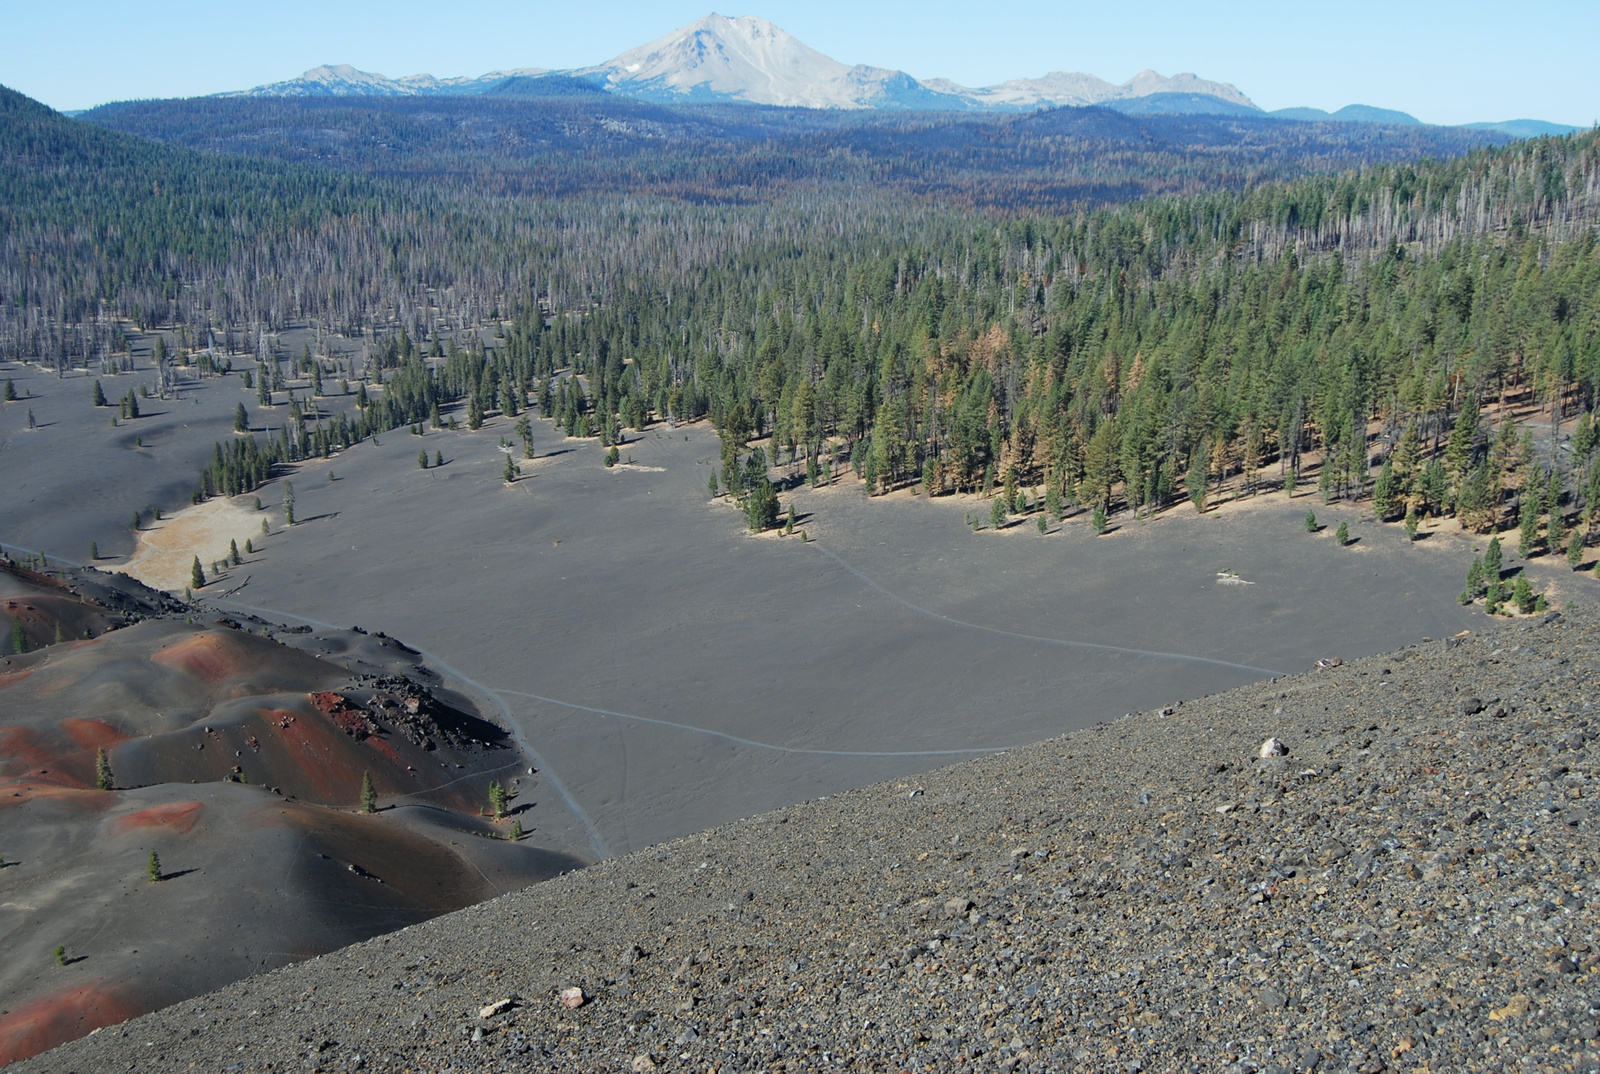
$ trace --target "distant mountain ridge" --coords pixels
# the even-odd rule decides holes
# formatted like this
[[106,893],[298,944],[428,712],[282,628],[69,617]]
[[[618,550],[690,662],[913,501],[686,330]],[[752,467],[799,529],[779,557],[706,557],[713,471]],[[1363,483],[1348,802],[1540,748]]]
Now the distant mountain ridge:
[[[656,103],[735,103],[802,108],[1024,112],[1041,108],[1100,106],[1131,114],[1207,114],[1242,115],[1301,121],[1418,125],[1422,121],[1404,112],[1354,103],[1332,113],[1306,106],[1265,112],[1234,85],[1183,73],[1168,77],[1146,69],[1119,86],[1089,74],[1060,71],[973,89],[944,78],[920,80],[900,70],[842,63],[810,47],[767,20],[754,16],[727,17],[714,13],[598,65],[566,70],[526,68],[447,78],[419,74],[393,79],[344,64],[318,66],[293,79],[216,96],[273,97],[318,96],[385,96],[504,94],[567,97],[591,92],[616,94]],[[1520,137],[1568,133],[1581,129],[1537,120],[1513,120],[1466,125]]]
[[410,96],[434,94],[466,94],[486,92],[508,79],[544,75],[549,72],[541,67],[492,72],[476,78],[464,77],[437,78],[429,74],[416,74],[393,80],[381,74],[361,71],[347,64],[317,66],[294,78],[245,90],[214,94],[220,97],[368,96]]
[[598,65],[558,71],[540,68],[497,71],[475,77],[438,78],[424,73],[396,79],[343,64],[318,66],[299,77],[217,96],[403,96],[540,91],[543,79],[571,94],[575,80],[603,91],[659,103],[709,102],[834,109],[918,109],[1018,112],[1053,106],[1081,106],[1130,101],[1162,95],[1182,95],[1218,101],[1217,112],[1261,112],[1237,87],[1184,73],[1169,77],[1146,69],[1119,86],[1089,74],[1055,71],[1038,78],[1012,80],[995,86],[970,88],[946,79],[920,80],[904,72],[865,65],[847,65],[813,49],[764,18],[712,14]]

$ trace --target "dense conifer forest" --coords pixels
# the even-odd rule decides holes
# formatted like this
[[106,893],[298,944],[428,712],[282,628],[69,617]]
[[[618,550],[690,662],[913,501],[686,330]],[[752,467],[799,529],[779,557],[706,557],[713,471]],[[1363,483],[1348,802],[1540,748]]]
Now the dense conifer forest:
[[[1204,497],[1218,480],[1295,482],[1310,455],[1325,496],[1370,496],[1383,517],[1454,514],[1477,530],[1534,512],[1535,538],[1558,544],[1575,511],[1587,526],[1600,493],[1593,411],[1600,386],[1600,135],[1540,139],[1398,164],[1383,152],[1331,174],[1285,150],[1249,176],[1222,166],[1177,175],[1201,192],[1108,205],[1110,188],[1145,194],[1142,176],[1162,174],[1171,148],[1104,150],[1102,193],[1070,200],[1010,198],[1003,210],[938,196],[931,174],[955,189],[1002,168],[994,154],[965,171],[925,153],[909,186],[841,165],[842,182],[817,182],[820,137],[902,139],[913,125],[773,118],[805,129],[783,153],[763,142],[767,174],[782,161],[809,176],[730,203],[644,184],[618,193],[605,149],[592,139],[525,171],[464,151],[468,182],[447,162],[453,137],[424,138],[425,110],[373,110],[373,123],[411,138],[401,166],[339,169],[203,153],[70,121],[10,92],[0,96],[0,354],[66,366],[112,361],[127,328],[168,328],[197,349],[240,337],[267,385],[284,361],[317,378],[342,372],[333,354],[280,355],[273,334],[295,323],[362,340],[373,391],[356,416],[298,413],[275,446],[219,451],[210,488],[248,488],[262,458],[324,453],[376,430],[440,419],[440,408],[465,400],[468,424],[527,408],[610,443],[653,420],[709,417],[725,437],[724,488],[761,487],[770,464],[819,482],[848,464],[874,489],[994,490],[1013,503],[1031,489],[1045,508],[1150,509]],[[232,147],[281,102],[233,113],[192,105],[189,142]],[[176,141],[174,113],[130,105],[111,117]],[[1043,139],[1022,145],[1017,175],[1054,173],[1055,150]],[[699,110],[673,120],[713,138],[732,110]],[[560,171],[577,178],[561,197],[527,195],[529,182]],[[1541,449],[1510,415],[1510,403],[1550,424]],[[616,168],[671,168],[640,149]],[[1066,123],[1051,113],[1007,123]],[[771,437],[753,463],[748,444]]]

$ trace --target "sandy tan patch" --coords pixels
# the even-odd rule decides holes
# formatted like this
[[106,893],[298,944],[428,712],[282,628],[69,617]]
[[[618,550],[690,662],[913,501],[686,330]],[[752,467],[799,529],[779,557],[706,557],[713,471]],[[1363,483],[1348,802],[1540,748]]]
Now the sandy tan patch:
[[246,540],[259,537],[261,520],[268,515],[223,497],[218,497],[186,508],[140,532],[138,547],[126,563],[117,569],[155,588],[178,593],[190,584],[192,563],[197,556],[209,580],[212,573],[211,563],[227,558],[230,541],[237,541],[242,552]]

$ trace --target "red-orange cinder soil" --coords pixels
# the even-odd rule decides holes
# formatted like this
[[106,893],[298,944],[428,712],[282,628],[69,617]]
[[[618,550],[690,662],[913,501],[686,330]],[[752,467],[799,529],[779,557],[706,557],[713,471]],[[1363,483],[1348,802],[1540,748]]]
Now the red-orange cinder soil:
[[117,1024],[143,1012],[144,1006],[128,1002],[111,982],[100,982],[70,988],[38,998],[0,1018],[0,1066],[36,1055],[63,1042],[81,1037],[97,1028]]
[[152,661],[160,665],[183,673],[213,686],[240,672],[230,653],[224,652],[223,638],[216,634],[201,634],[163,648],[151,656]]
[[204,803],[191,801],[165,804],[148,808],[117,819],[111,824],[116,835],[137,830],[164,827],[176,832],[185,833],[191,832],[205,807]]

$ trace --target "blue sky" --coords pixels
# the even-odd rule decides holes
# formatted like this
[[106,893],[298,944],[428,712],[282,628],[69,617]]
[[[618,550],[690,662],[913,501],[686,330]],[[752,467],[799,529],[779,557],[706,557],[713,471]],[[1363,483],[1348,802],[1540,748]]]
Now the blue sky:
[[396,77],[423,71],[443,76],[522,66],[573,67],[596,63],[710,12],[762,15],[834,58],[980,85],[1057,70],[1080,70],[1120,83],[1146,67],[1168,75],[1184,70],[1236,85],[1266,109],[1306,104],[1331,110],[1351,102],[1398,108],[1438,124],[1531,117],[1587,127],[1600,117],[1600,66],[1593,59],[1600,33],[1600,0],[1525,0],[1520,4],[1430,0],[1312,4],[1156,0],[1023,2],[1016,0],[898,3],[774,0],[744,7],[711,0],[548,2],[541,0],[390,0],[384,3],[296,0],[272,3],[170,2],[0,0],[0,82],[65,110],[121,99],[198,95],[285,79],[317,64],[343,62]]

